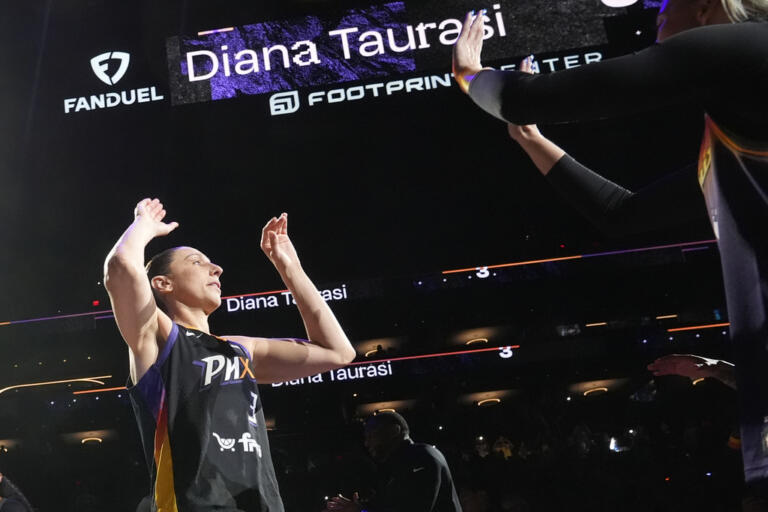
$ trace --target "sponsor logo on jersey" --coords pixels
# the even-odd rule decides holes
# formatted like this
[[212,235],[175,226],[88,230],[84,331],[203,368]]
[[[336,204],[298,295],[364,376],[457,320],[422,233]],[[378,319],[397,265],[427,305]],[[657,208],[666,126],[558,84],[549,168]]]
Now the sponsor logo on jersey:
[[223,438],[215,432],[211,433],[216,439],[222,452],[226,450],[233,452],[235,451],[235,447],[236,439],[232,438]]

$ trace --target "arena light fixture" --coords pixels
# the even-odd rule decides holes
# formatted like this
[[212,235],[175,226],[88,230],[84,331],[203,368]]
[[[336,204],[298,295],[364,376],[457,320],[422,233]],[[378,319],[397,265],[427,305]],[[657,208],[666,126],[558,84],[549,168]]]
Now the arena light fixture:
[[730,325],[729,321],[724,323],[711,324],[683,327],[673,328],[667,329],[667,332],[672,332],[687,331],[701,329],[705,329],[722,327],[726,327]]
[[495,405],[501,403],[501,399],[499,398],[488,398],[486,399],[480,400],[477,404],[478,407],[489,405]]
[[107,379],[112,377],[112,375],[105,375],[103,376],[85,377],[81,378],[61,380],[38,382],[14,385],[0,389],[0,394],[15,389],[45,386],[77,382],[84,382],[93,383],[101,385],[105,385],[101,379]]
[[600,386],[602,387],[597,387],[589,389],[584,391],[583,395],[585,396],[589,396],[590,394],[597,393],[604,393],[608,392],[608,388],[606,387]]
[[234,27],[225,27],[225,28],[202,31],[201,31],[197,33],[198,36],[211,35],[211,34],[227,32],[235,30],[234,29]]
[[88,390],[79,391],[73,392],[74,395],[87,394],[114,391],[126,390],[127,389],[124,385],[119,387],[103,388]]
[[103,439],[98,437],[89,437],[81,440],[81,444],[85,444],[91,442],[103,443]]

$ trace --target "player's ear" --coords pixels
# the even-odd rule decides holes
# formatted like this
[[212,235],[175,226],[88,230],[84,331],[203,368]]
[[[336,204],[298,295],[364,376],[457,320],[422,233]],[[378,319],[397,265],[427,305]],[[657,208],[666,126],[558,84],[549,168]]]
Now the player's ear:
[[721,10],[723,9],[721,0],[698,0],[697,4],[696,13],[695,13],[697,22],[702,26],[711,24],[714,19],[718,18]]
[[161,275],[153,277],[150,281],[152,287],[156,292],[163,293],[170,293],[173,289],[173,282],[167,276]]

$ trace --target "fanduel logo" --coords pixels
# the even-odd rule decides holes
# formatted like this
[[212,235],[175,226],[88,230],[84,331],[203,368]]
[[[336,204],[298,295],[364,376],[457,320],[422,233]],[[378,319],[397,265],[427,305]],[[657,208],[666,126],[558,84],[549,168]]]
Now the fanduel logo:
[[[96,110],[115,107],[119,105],[130,105],[136,103],[145,103],[163,100],[164,96],[157,93],[156,86],[96,94],[86,96],[67,98],[63,101],[65,114],[75,112]],[[112,86],[122,79],[128,69],[130,61],[130,54],[125,52],[114,51],[103,53],[94,57],[90,61],[92,70],[97,78],[107,85]],[[119,63],[115,72],[110,75],[108,71],[111,60]]]
[[[91,66],[96,76],[101,80],[108,85],[113,85],[119,81],[124,75],[127,70],[130,60],[130,54],[123,52],[106,52],[91,59]],[[115,73],[110,77],[107,73],[108,66],[106,62],[113,59],[117,59],[120,63],[119,67]]]

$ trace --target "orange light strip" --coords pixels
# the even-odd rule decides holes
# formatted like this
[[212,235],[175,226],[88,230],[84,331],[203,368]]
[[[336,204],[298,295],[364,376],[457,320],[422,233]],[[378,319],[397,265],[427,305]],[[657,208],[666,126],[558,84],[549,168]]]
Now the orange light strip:
[[9,321],[5,322],[0,322],[0,326],[10,325],[12,323]]
[[73,392],[74,395],[76,395],[96,393],[112,391],[126,390],[127,388],[124,386],[121,387],[103,388],[91,390],[86,390]]
[[596,323],[591,323],[585,324],[586,327],[590,327],[603,326],[607,325],[607,322],[594,322]]
[[104,382],[97,379],[107,379],[112,377],[112,375],[106,375],[104,376],[99,376],[64,380],[50,381],[34,383],[22,384],[10,386],[0,389],[0,394],[10,390],[15,389],[51,385],[68,383],[79,382],[85,382],[96,383],[104,386]]
[[486,404],[492,403],[496,404],[501,403],[501,399],[497,398],[487,398],[489,399],[484,399],[478,402],[476,406],[482,406]]
[[582,258],[582,255],[576,255],[574,256],[560,257],[525,261],[502,264],[493,265],[485,267],[474,267],[452,270],[443,271],[442,274],[449,274],[476,271],[481,268],[492,269],[536,264],[559,261],[578,259]]
[[608,388],[606,387],[597,387],[584,391],[583,396],[587,396],[593,393],[602,392],[608,392]]
[[674,332],[694,330],[701,329],[715,328],[722,327],[726,327],[730,325],[730,322],[725,322],[727,323],[710,324],[685,327],[673,328],[667,329],[667,332]]
[[679,316],[675,314],[669,314],[671,315],[666,315],[656,316],[656,319],[658,320],[667,319],[671,319],[676,318]]
[[102,443],[102,439],[97,437],[92,437],[88,438],[85,438],[81,440],[81,444],[84,444],[88,442],[95,442]]
[[704,381],[706,379],[702,378],[700,378],[693,380],[692,383],[695,386],[700,383]]

